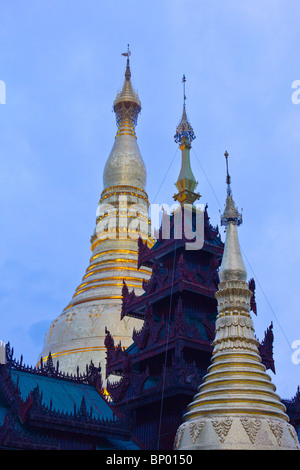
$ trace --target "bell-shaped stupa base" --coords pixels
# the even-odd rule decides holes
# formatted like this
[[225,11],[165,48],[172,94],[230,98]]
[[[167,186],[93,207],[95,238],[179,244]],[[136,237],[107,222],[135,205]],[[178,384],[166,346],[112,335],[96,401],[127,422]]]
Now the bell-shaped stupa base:
[[298,439],[294,427],[288,423],[279,419],[249,415],[232,416],[230,415],[226,416],[202,416],[184,423],[178,428],[174,444],[174,449],[183,450],[295,450],[299,449]]

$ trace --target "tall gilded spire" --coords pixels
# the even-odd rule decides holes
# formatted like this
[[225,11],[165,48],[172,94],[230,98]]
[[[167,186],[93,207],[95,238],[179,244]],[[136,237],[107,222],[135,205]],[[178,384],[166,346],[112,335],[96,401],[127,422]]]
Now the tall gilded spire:
[[232,197],[231,180],[228,169],[228,152],[226,151],[225,153],[227,173],[226,179],[227,187],[227,195],[225,209],[221,217],[221,225],[226,226],[226,241],[222,261],[220,268],[220,278],[222,281],[231,280],[231,279],[236,280],[246,281],[247,277],[247,274],[242,257],[238,237],[237,228],[242,222],[242,216],[238,211],[235,205]]
[[183,111],[181,119],[176,129],[176,133],[174,137],[176,143],[179,143],[179,147],[181,151],[182,156],[180,173],[177,181],[175,185],[179,192],[172,197],[182,205],[186,203],[191,204],[200,197],[199,193],[195,193],[194,191],[197,185],[197,182],[192,171],[190,161],[190,156],[191,142],[196,138],[193,129],[188,120],[186,110],[186,99],[185,88],[186,78],[183,74],[182,84],[183,82]]
[[[178,428],[174,445],[177,450],[278,450],[299,449],[299,443],[294,427],[288,423],[289,419],[269,375],[261,361],[253,324],[250,314],[250,301],[252,294],[246,281],[246,273],[237,236],[237,228],[241,222],[241,217],[232,200],[229,174],[227,165],[227,194],[225,210],[221,218],[222,224],[226,226],[226,239],[222,263],[220,269],[220,282],[216,296],[218,303],[218,311],[211,363],[198,391],[183,418],[183,424]],[[227,161],[228,155],[226,151],[225,156]]]
[[[130,51],[128,46],[127,52],[123,54],[127,59],[123,88],[114,101],[113,108],[116,115],[118,130],[110,153],[106,161],[103,173],[103,188],[98,206],[95,229],[91,239],[91,257],[85,273],[72,298],[59,317],[53,321],[45,337],[41,360],[46,361],[50,351],[53,359],[59,360],[60,369],[67,372],[76,373],[77,365],[81,372],[86,370],[86,366],[92,360],[94,364],[101,364],[103,376],[105,376],[105,361],[106,353],[105,340],[107,328],[117,342],[121,341],[123,348],[131,345],[133,328],[139,328],[141,321],[136,319],[120,319],[123,281],[139,295],[143,293],[143,281],[150,278],[151,268],[137,268],[138,248],[137,239],[139,235],[146,239],[150,246],[154,243],[148,239],[148,196],[145,190],[146,184],[146,169],[137,142],[135,128],[141,107],[140,101],[131,84]],[[141,222],[137,228],[137,208]]]

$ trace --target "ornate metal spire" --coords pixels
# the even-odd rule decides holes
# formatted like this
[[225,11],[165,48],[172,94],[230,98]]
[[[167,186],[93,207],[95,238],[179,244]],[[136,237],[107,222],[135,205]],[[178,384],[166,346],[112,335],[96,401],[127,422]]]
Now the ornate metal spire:
[[117,94],[113,106],[116,117],[118,128],[112,150],[106,162],[103,174],[103,184],[104,188],[109,188],[115,186],[130,186],[144,190],[146,183],[146,169],[137,142],[137,138],[135,130],[138,115],[141,109],[141,104],[138,95],[134,91],[131,82],[130,57],[131,53],[128,44],[128,51],[122,54],[127,59],[124,84],[121,92]]
[[[97,212],[95,229],[91,239],[92,255],[85,273],[72,298],[62,313],[52,323],[45,338],[42,354],[44,362],[51,350],[52,358],[59,359],[62,370],[76,373],[77,364],[83,371],[92,358],[94,363],[102,362],[102,371],[105,371],[105,326],[109,329],[114,337],[121,341],[123,347],[128,347],[132,342],[133,327],[139,328],[137,319],[120,320],[122,297],[122,284],[123,280],[141,296],[143,292],[143,279],[148,280],[152,272],[149,267],[137,269],[137,238],[139,233],[129,225],[135,214],[126,210],[134,205],[139,208],[138,213],[147,221],[149,203],[146,191],[146,168],[139,149],[134,128],[141,107],[138,95],[134,92],[131,84],[130,51],[128,46],[128,51],[123,54],[127,59],[123,89],[117,96],[114,102],[114,109],[117,119],[118,131],[103,171],[103,189]],[[145,226],[142,221],[138,229],[141,235]],[[146,240],[149,247],[153,242],[150,238]],[[148,221],[145,231],[148,236]]]
[[128,43],[128,48],[126,53],[122,53],[122,55],[127,57],[127,64],[125,74],[125,78],[126,80],[130,80],[131,76],[130,66],[129,63],[129,58],[131,54],[131,52],[129,48],[129,44]]
[[220,268],[220,278],[222,281],[229,280],[237,280],[246,281],[247,273],[242,257],[238,237],[237,228],[242,222],[242,216],[237,209],[232,198],[231,183],[231,178],[228,171],[228,152],[225,150],[226,165],[227,173],[226,177],[227,189],[227,194],[225,210],[221,218],[221,225],[226,226],[226,239],[222,262]]
[[184,137],[186,137],[190,144],[196,137],[193,130],[193,129],[188,120],[186,111],[185,100],[186,102],[185,88],[186,78],[184,74],[182,79],[183,87],[183,110],[182,117],[177,127],[175,137],[174,135],[175,142],[180,143]]
[[242,216],[238,211],[235,205],[232,197],[231,182],[231,178],[228,171],[228,155],[229,155],[227,151],[225,151],[226,164],[227,174],[226,178],[227,188],[227,195],[225,209],[221,218],[221,225],[227,226],[229,222],[235,222],[236,225],[240,225],[242,222]]
[[180,149],[182,153],[182,159],[181,170],[176,185],[179,192],[172,197],[181,204],[185,204],[186,203],[191,204],[200,197],[200,194],[194,192],[197,185],[197,182],[192,171],[190,163],[190,156],[191,142],[196,138],[192,127],[187,118],[185,103],[186,99],[185,90],[186,77],[183,74],[182,84],[183,82],[183,112],[181,120],[177,127],[175,137],[174,135],[175,142],[179,143]]
[[121,93],[118,93],[114,102],[113,107],[116,117],[117,126],[119,127],[121,123],[126,122],[133,126],[136,126],[137,122],[138,115],[141,110],[141,103],[139,99],[138,94],[134,92],[131,81],[131,76],[130,63],[129,58],[131,54],[128,43],[128,49],[126,53],[122,53],[122,55],[127,57],[127,61],[125,73],[125,79]]

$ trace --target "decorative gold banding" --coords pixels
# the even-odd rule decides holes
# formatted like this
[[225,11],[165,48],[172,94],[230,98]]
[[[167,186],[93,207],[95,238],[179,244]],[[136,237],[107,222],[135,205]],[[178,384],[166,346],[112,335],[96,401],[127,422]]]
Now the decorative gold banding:
[[102,278],[92,279],[85,283],[82,283],[76,288],[79,289],[83,287],[92,283],[95,283],[105,281],[112,281],[117,280],[126,281],[126,285],[127,283],[127,281],[140,282],[144,281],[143,280],[143,278],[140,278],[132,276],[109,276],[111,277],[106,277]]
[[102,200],[106,199],[111,196],[114,196],[119,195],[117,196],[124,195],[129,195],[133,196],[146,200],[147,203],[149,204],[148,198],[147,197],[140,194],[136,193],[132,191],[125,192],[121,191],[114,191],[116,192],[112,192],[101,197],[101,198],[99,202],[100,204]]
[[[79,294],[88,290],[93,289],[104,287],[122,287],[123,285],[123,283],[112,283],[108,284],[107,283],[103,284],[99,284],[91,286],[92,285],[88,285],[88,287],[78,290],[77,292],[77,289],[75,293],[73,296],[73,298],[77,296]],[[142,288],[142,285],[132,284],[130,284],[126,283],[127,287],[140,288]]]
[[[101,240],[99,241],[115,240],[113,241],[119,240],[123,241],[127,239],[131,240],[136,242],[139,237],[142,237],[143,240],[147,240],[149,246],[149,244],[151,239],[147,238],[149,234],[146,234],[143,232],[135,230],[126,229],[126,226],[125,228],[120,230],[120,229],[121,228],[117,227],[116,228],[104,230],[100,232],[99,232],[92,237],[91,238],[91,243],[94,243],[94,240],[99,239]],[[124,237],[124,234],[130,235],[125,237]],[[130,233],[134,235],[134,237],[131,237]],[[115,234],[112,236],[107,234]],[[121,236],[117,235],[121,233]],[[105,237],[102,236],[105,235]]]
[[143,219],[147,221],[148,225],[151,225],[151,222],[148,216],[144,215],[139,212],[137,216],[137,211],[134,207],[134,211],[130,212],[130,210],[131,206],[135,206],[135,204],[133,203],[127,205],[129,206],[125,208],[120,210],[116,209],[113,211],[113,215],[108,212],[96,218],[96,223],[106,218],[112,217],[116,218],[118,217],[130,219],[131,218],[136,219],[134,218],[138,217],[138,219]]
[[[251,361],[245,361],[244,358],[241,362],[235,361],[231,362],[227,361],[222,361],[216,362],[209,368],[208,373],[211,374],[217,374],[225,370],[226,372],[229,371],[232,373],[245,373],[245,369],[241,369],[241,367],[248,367],[254,369],[250,372],[255,374],[256,370],[259,375],[265,372],[265,367],[262,363]],[[265,373],[263,376],[265,377]],[[248,369],[247,372],[248,374]]]
[[117,186],[115,185],[106,188],[102,191],[102,195],[103,194],[108,191],[115,190],[115,188],[121,189],[121,190],[126,188],[130,188],[130,190],[134,189],[143,192],[145,194],[147,194],[144,189],[138,187],[126,185],[121,185]]
[[121,121],[117,132],[115,138],[116,138],[121,135],[130,135],[136,138],[137,138],[135,132],[134,127],[132,123],[127,121]]
[[[94,240],[98,237],[92,237],[91,240],[91,251],[95,251],[94,250],[98,245],[102,243],[106,243],[109,239],[107,238],[103,239],[99,239],[95,241]],[[146,242],[149,248],[151,248],[154,244],[155,240],[149,237],[144,239]],[[127,241],[131,241],[129,242],[136,241],[130,238],[121,239],[122,242]],[[118,249],[117,251],[119,251]],[[102,251],[101,253],[103,253]]]
[[[256,399],[257,398],[249,398],[248,392],[243,399],[243,397],[236,398],[234,395],[228,398],[223,396],[217,399],[217,398],[206,399],[196,400],[193,406],[188,407],[190,411],[195,408],[201,404],[201,407],[209,406],[220,405],[224,406],[224,410],[226,404],[249,404],[245,407],[242,407],[244,410],[249,408],[247,407],[258,404],[261,405],[265,405],[276,408],[282,410],[285,408],[279,401],[277,403],[272,400],[265,400],[260,397]],[[213,408],[213,413],[215,410]],[[207,413],[207,408],[206,411]]]
[[236,391],[235,385],[241,386],[245,387],[247,385],[251,391],[256,387],[266,387],[271,394],[275,392],[275,388],[271,382],[264,381],[260,378],[249,378],[245,377],[240,380],[236,378],[213,379],[211,382],[204,382],[199,386],[199,390],[196,396],[198,398],[200,398],[200,394],[206,395],[209,393],[214,393],[213,388],[216,384],[218,386],[218,390],[222,389],[222,390],[226,389],[227,391],[229,386],[234,386],[230,390]]
[[[103,243],[107,243],[107,241],[112,240],[108,237],[107,237],[104,239],[98,239],[98,237],[96,235],[95,237],[91,237],[91,251],[95,251],[94,250],[99,244]],[[154,239],[148,237],[148,234],[146,237],[146,234],[141,234],[143,239],[147,242],[147,244],[150,248],[152,247],[154,243]],[[120,238],[116,237],[112,239],[115,240],[120,240],[123,242],[127,240],[132,242],[133,241],[138,241],[134,239],[129,237],[127,238]]]
[[[237,387],[229,389],[225,387],[223,388],[218,382],[218,389],[216,390],[207,389],[207,391],[205,392],[201,392],[201,396],[195,396],[195,402],[198,402],[198,404],[200,400],[202,404],[202,400],[204,397],[204,399],[203,403],[207,397],[212,396],[217,396],[222,392],[229,392],[233,395],[231,396],[238,394],[247,396],[246,395],[250,394],[251,396],[252,388],[248,389],[243,388],[244,383],[238,389]],[[275,393],[273,397],[272,391],[268,390],[260,390],[255,393],[261,396],[267,396],[273,399],[277,398],[276,394]],[[190,407],[192,409],[195,405],[194,405]]]
[[[51,353],[51,357],[54,358],[61,357],[59,356],[64,356],[69,354],[73,354],[86,352],[93,351],[106,351],[106,347],[104,346],[96,346],[92,347],[89,347],[81,348],[66,350],[55,353]],[[42,360],[43,363],[47,361],[48,357],[49,356],[45,356]],[[41,361],[39,361],[36,365],[36,367],[39,367],[41,365]]]
[[105,254],[115,253],[119,253],[132,254],[137,255],[138,253],[138,251],[122,249],[118,249],[120,250],[107,250],[92,256],[90,259],[90,262],[94,259],[101,256]]
[[96,263],[90,265],[86,270],[86,272],[90,271],[92,269],[96,266],[109,263],[135,263],[137,266],[137,259],[126,259],[118,258],[116,259],[111,259],[100,261]]
[[[238,409],[236,410],[232,408],[225,409],[220,407],[220,410],[214,410],[212,417],[230,415],[244,415],[245,413],[248,415],[254,415],[258,417],[265,416],[269,416],[283,419],[288,422],[288,417],[283,414],[276,413],[276,411],[272,412],[273,411],[266,411],[266,409],[261,410],[252,408]],[[191,418],[193,419],[197,417],[203,416],[208,417],[207,410],[199,411],[202,408],[197,408],[198,412],[192,413],[192,417],[188,412],[183,417],[184,421],[188,422]]]
[[122,135],[128,135],[132,136],[136,139],[137,139],[136,135],[134,131],[133,130],[132,132],[130,128],[124,129],[125,128],[118,130],[118,131],[115,137],[116,138]]
[[106,296],[94,297],[86,298],[73,303],[70,305],[69,305],[63,310],[64,312],[70,308],[74,306],[82,303],[89,302],[97,300],[113,300],[111,299],[122,300],[124,296],[120,295],[109,295],[111,296]]
[[108,268],[103,268],[92,271],[84,276],[83,279],[85,279],[90,276],[96,274],[94,273],[109,271],[134,271],[138,273],[152,274],[151,273],[151,271],[148,271],[144,269],[139,269],[132,267],[116,267],[110,268],[110,267]]

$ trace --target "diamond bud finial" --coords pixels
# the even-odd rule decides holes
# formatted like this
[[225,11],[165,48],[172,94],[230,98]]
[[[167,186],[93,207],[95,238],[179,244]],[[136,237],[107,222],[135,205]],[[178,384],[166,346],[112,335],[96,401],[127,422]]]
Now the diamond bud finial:
[[183,111],[181,119],[177,127],[176,132],[174,139],[176,143],[181,143],[181,142],[183,138],[188,138],[190,144],[196,137],[194,133],[193,129],[188,120],[186,112],[185,101],[186,100],[185,89],[186,78],[184,74],[182,80],[183,86]]

